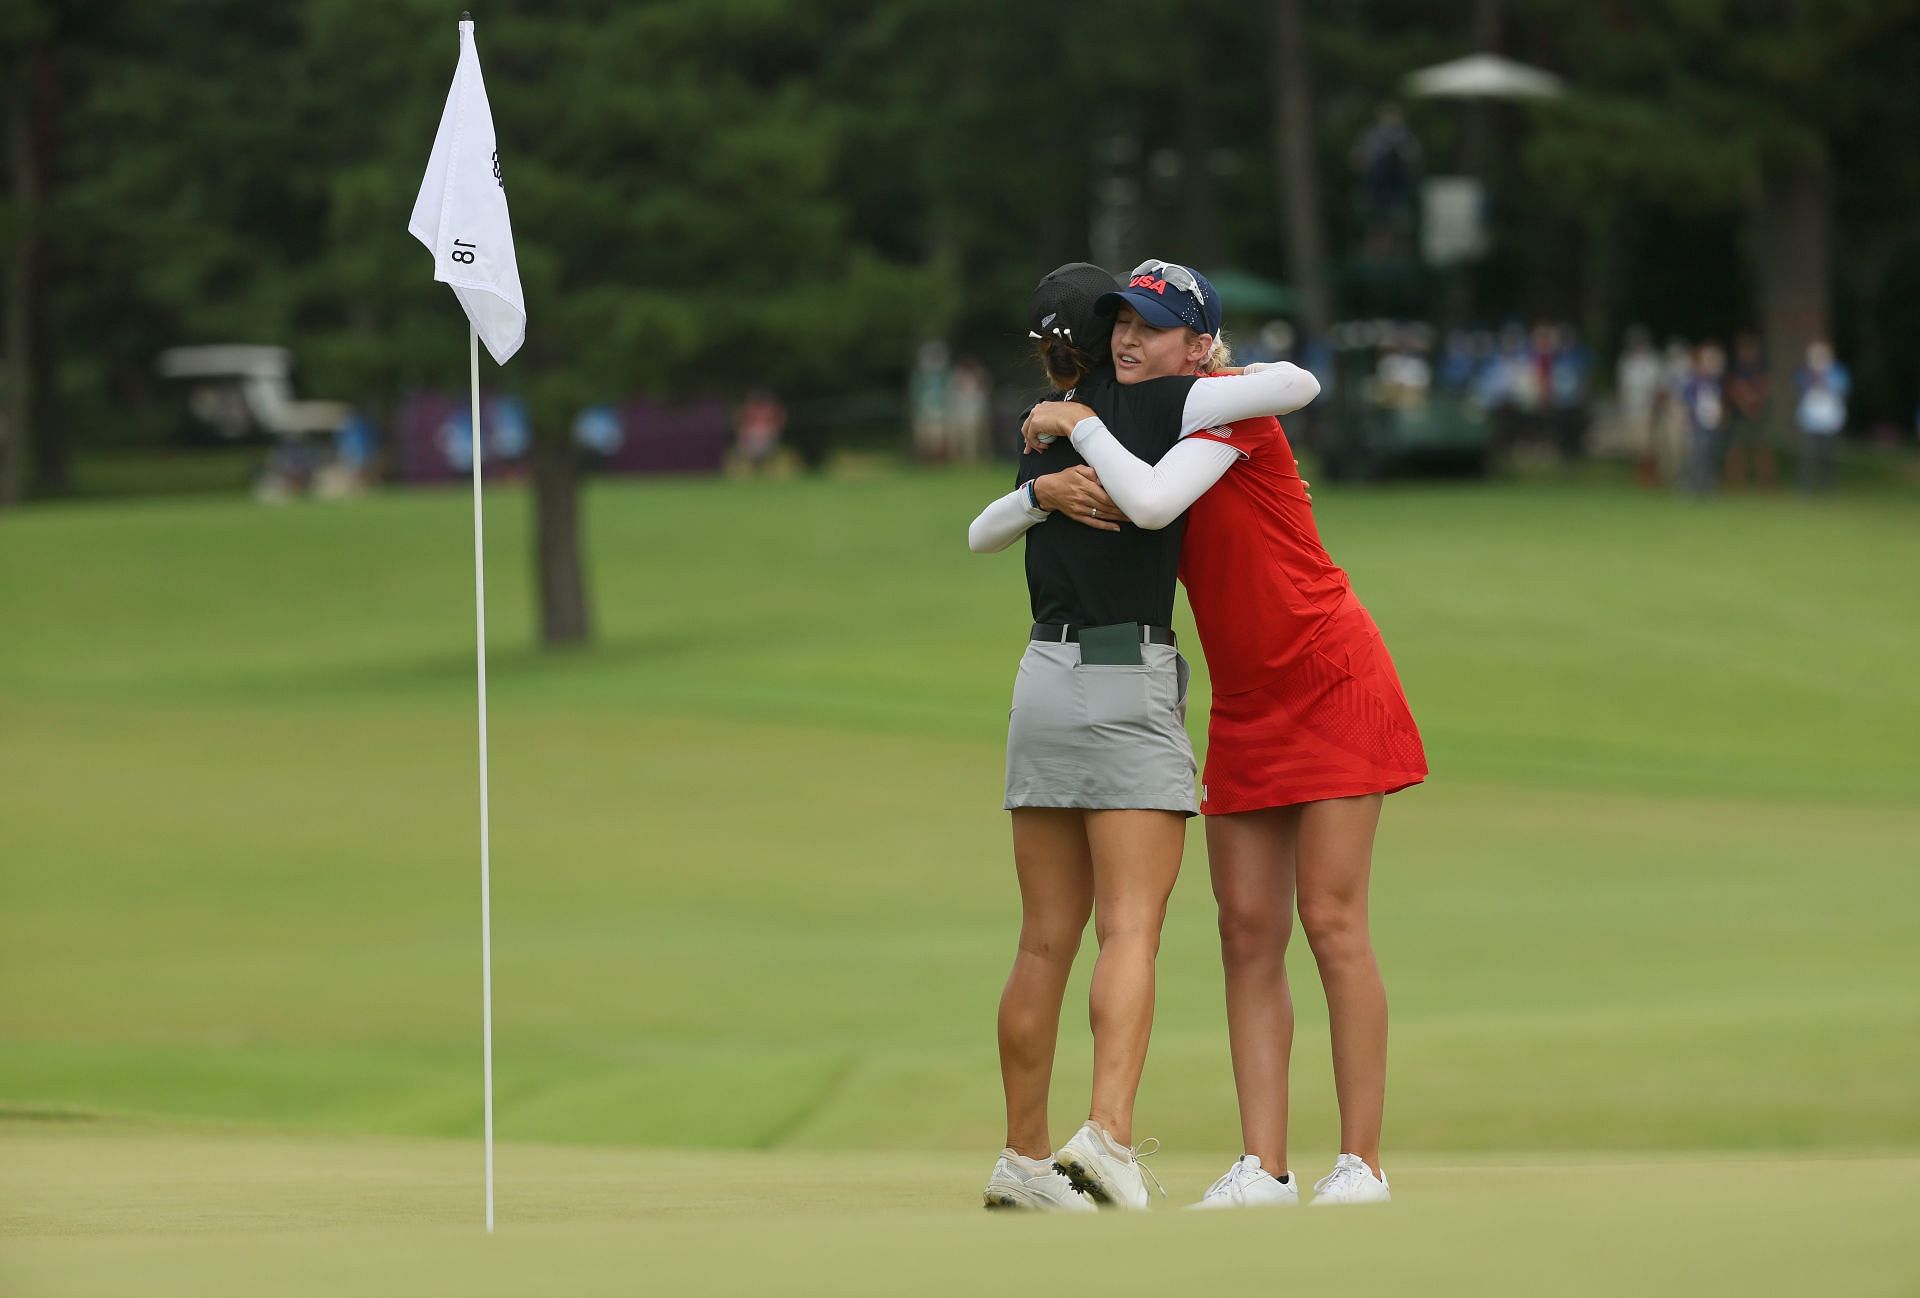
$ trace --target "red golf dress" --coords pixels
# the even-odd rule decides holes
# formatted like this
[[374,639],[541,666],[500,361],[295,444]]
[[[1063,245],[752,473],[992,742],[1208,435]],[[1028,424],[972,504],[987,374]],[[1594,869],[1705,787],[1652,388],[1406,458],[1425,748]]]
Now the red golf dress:
[[1428,772],[1422,741],[1380,631],[1321,542],[1290,446],[1278,420],[1269,417],[1234,423],[1228,431],[1193,434],[1225,442],[1245,454],[1190,510],[1179,571],[1193,610],[1212,680],[1213,698],[1202,792],[1202,814],[1223,814],[1373,793],[1391,793],[1422,781]]

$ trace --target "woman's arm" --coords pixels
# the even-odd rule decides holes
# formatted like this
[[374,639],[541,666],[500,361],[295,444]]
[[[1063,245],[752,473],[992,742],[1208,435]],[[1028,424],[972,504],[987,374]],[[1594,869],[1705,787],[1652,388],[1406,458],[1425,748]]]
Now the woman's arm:
[[1102,485],[1131,521],[1143,529],[1161,530],[1183,514],[1206,490],[1215,484],[1242,455],[1233,445],[1211,439],[1185,439],[1179,442],[1155,465],[1148,465],[1125,448],[1097,417],[1083,419],[1072,429],[1072,444],[1098,475]]
[[1043,475],[988,504],[969,527],[969,548],[976,553],[994,553],[1005,549],[1036,524],[1058,512],[1094,530],[1119,531],[1121,522],[1130,521],[1101,485],[1091,466],[1077,465],[1055,473]]
[[1034,525],[1050,517],[1048,512],[1030,506],[1027,486],[1023,484],[1012,492],[989,503],[969,526],[968,541],[970,550],[975,553],[994,553],[1004,550]]
[[1239,375],[1209,379],[1194,383],[1187,398],[1182,421],[1182,437],[1202,430],[1257,416],[1288,414],[1305,406],[1320,392],[1320,385],[1311,373],[1289,362],[1250,365]]

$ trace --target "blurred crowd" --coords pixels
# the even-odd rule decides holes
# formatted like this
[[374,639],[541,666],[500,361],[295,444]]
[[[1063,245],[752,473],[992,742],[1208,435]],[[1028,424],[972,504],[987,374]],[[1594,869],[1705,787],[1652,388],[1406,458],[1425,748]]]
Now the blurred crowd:
[[1633,459],[1643,485],[1666,485],[1700,497],[1725,487],[1774,486],[1780,481],[1777,427],[1789,428],[1799,488],[1809,493],[1827,490],[1833,484],[1835,446],[1847,423],[1851,377],[1826,340],[1810,343],[1787,392],[1776,394],[1758,336],[1746,332],[1735,338],[1731,353],[1718,339],[1692,343],[1676,338],[1656,350],[1646,329],[1630,329],[1616,366],[1614,409],[1608,425],[1614,448]]
[[920,346],[909,381],[908,395],[913,455],[921,463],[971,462],[987,458],[991,448],[990,438],[994,414],[992,381],[985,365],[968,355],[954,360],[946,343],[930,339]]
[[[1767,489],[1783,482],[1782,462],[1790,462],[1800,490],[1819,493],[1834,485],[1836,448],[1848,421],[1850,374],[1825,340],[1809,346],[1787,392],[1776,392],[1757,334],[1741,333],[1732,342],[1671,340],[1659,349],[1645,328],[1628,329],[1614,367],[1611,393],[1595,377],[1603,362],[1564,320],[1440,331],[1425,323],[1377,320],[1337,324],[1322,343],[1296,353],[1293,331],[1278,321],[1235,342],[1242,361],[1293,358],[1317,371],[1328,394],[1336,385],[1335,353],[1366,355],[1369,361],[1359,376],[1365,407],[1385,412],[1420,412],[1443,407],[1475,412],[1495,449],[1538,446],[1569,462],[1590,455],[1630,462],[1640,483],[1698,496],[1748,485]],[[912,459],[924,464],[977,462],[994,455],[993,430],[1024,387],[996,389],[988,368],[972,356],[954,358],[945,342],[929,339],[918,348],[905,391]],[[735,410],[734,464],[748,472],[763,471],[778,453],[786,414],[770,391],[753,391]]]
[[[1322,378],[1320,410],[1302,413],[1298,425],[1323,456],[1370,419],[1410,420],[1425,432],[1429,452],[1450,429],[1455,451],[1497,457],[1534,447],[1568,463],[1592,455],[1631,463],[1641,484],[1701,497],[1728,488],[1777,486],[1788,462],[1801,491],[1822,492],[1835,483],[1835,451],[1848,422],[1851,375],[1825,340],[1810,345],[1786,392],[1777,392],[1757,335],[1742,332],[1731,345],[1673,339],[1660,349],[1643,327],[1628,329],[1614,366],[1610,394],[1595,376],[1603,367],[1572,325],[1561,321],[1441,330],[1420,321],[1344,321],[1302,347],[1289,324],[1274,320],[1235,337],[1237,361],[1296,359]],[[600,406],[581,413],[573,434],[592,467],[615,472],[702,471],[781,475],[822,466],[829,447],[795,435],[793,413],[769,384],[749,386],[729,404]],[[352,412],[329,437],[277,437],[255,489],[262,500],[353,495],[378,478],[432,482],[467,472],[469,431],[464,402],[418,397],[401,410],[392,438],[381,438],[364,414]],[[903,391],[870,394],[873,420],[896,427],[904,414],[911,459],[920,464],[971,463],[1009,453],[1014,440],[994,437],[1031,395],[1031,376],[994,376],[980,360],[928,339],[917,348]],[[511,469],[525,458],[532,430],[520,403],[497,396],[485,402],[484,436],[490,457]],[[802,415],[824,428],[864,414],[844,399]],[[204,417],[210,395],[239,389],[202,387],[192,405]]]
[[[966,463],[985,459],[994,453],[992,434],[996,419],[1004,420],[1006,412],[996,407],[996,396],[1011,399],[1011,393],[997,393],[988,367],[972,356],[954,357],[947,343],[931,338],[919,346],[907,376],[904,403],[911,459],[920,464]],[[790,472],[795,464],[783,440],[789,414],[772,390],[764,387],[751,390],[734,411],[734,438],[728,462],[732,472],[745,475]]]
[[1436,384],[1441,394],[1466,398],[1491,413],[1496,444],[1509,445],[1528,440],[1547,440],[1570,459],[1581,453],[1588,420],[1592,356],[1572,326],[1563,322],[1537,322],[1531,329],[1513,322],[1498,331],[1455,329],[1445,334],[1437,364]]

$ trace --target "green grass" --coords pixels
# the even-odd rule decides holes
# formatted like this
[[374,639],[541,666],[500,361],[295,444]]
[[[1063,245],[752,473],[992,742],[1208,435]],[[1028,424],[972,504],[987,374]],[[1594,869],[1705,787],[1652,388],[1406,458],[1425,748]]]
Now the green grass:
[[269,452],[265,446],[223,444],[214,446],[168,447],[124,447],[76,453],[70,466],[71,492],[79,498],[136,498],[183,494],[216,493],[227,495],[245,490],[266,463]]
[[[1394,1175],[1399,1198],[1390,1210],[1011,1219],[978,1211],[979,1158],[969,1155],[640,1151],[507,1145],[500,1152],[499,1229],[492,1239],[481,1233],[476,1151],[470,1143],[280,1137],[83,1124],[56,1132],[0,1129],[0,1291],[35,1298],[126,1293],[191,1298],[209,1293],[471,1295],[688,1293],[829,1295],[982,1294],[1022,1285],[1098,1284],[1104,1293],[1172,1294],[1247,1288],[1433,1295],[1747,1295],[1846,1292],[1868,1298],[1908,1298],[1920,1276],[1909,1239],[1911,1204],[1920,1193],[1920,1158],[1786,1161],[1775,1157],[1595,1158],[1549,1164],[1527,1158],[1411,1158]],[[1194,1198],[1219,1168],[1193,1153],[1159,1160],[1175,1200]]]
[[[1751,1178],[1716,1159],[1920,1151],[1920,762],[1912,573],[1920,516],[1900,495],[1686,504],[1620,490],[1533,485],[1317,492],[1326,536],[1385,630],[1427,738],[1434,779],[1390,800],[1376,862],[1376,925],[1395,1013],[1387,1149],[1409,1168],[1408,1246],[1458,1234],[1476,1196],[1436,1169],[1491,1160],[1691,1157],[1685,1186]],[[502,1139],[706,1153],[541,1152],[555,1177],[611,1158],[635,1187],[659,1158],[716,1204],[761,1206],[786,1192],[742,1189],[738,1150],[758,1151],[790,1186],[826,1165],[848,1224],[773,1220],[762,1260],[801,1236],[965,1248],[983,1227],[943,1224],[950,1191],[967,1203],[1000,1137],[992,1018],[1017,912],[998,789],[1006,700],[1027,617],[1017,555],[968,555],[963,527],[1000,476],[955,474],[820,481],[596,484],[587,509],[600,645],[554,658],[530,651],[524,498],[489,495],[497,1085]],[[205,1122],[318,1133],[469,1138],[478,1130],[478,954],[468,500],[453,491],[273,510],[230,499],[45,507],[0,518],[0,1112]],[[1195,1191],[1237,1143],[1210,904],[1197,826],[1162,948],[1160,1011],[1137,1125],[1164,1140]],[[576,1220],[581,1187],[552,1192],[541,1238],[617,1271],[671,1234],[682,1254],[726,1237],[725,1213],[588,1247],[593,1222],[647,1215],[645,1193]],[[1296,1167],[1329,1162],[1335,1133],[1323,1021],[1310,961],[1297,949]],[[88,1149],[122,1170],[197,1160],[210,1139],[139,1126],[17,1123],[43,1160]],[[437,1235],[322,1213],[371,1258],[433,1257],[469,1277],[481,1263]],[[32,1276],[86,1272],[52,1234],[111,1230],[78,1208],[13,1217]],[[121,1240],[100,1257],[187,1262],[236,1229],[215,1168],[192,1240]],[[1083,1013],[1070,1009],[1053,1109],[1062,1129],[1079,1115],[1088,1074]],[[1489,1195],[1531,1230],[1558,1191],[1547,1173],[1515,1174]],[[1602,1163],[1569,1219],[1662,1178]],[[1835,1176],[1913,1190],[1910,1161]],[[331,1246],[289,1233],[268,1250],[303,1267]],[[369,1170],[439,1145],[359,1143]],[[1804,1229],[1853,1239],[1841,1209]],[[910,1170],[928,1150],[940,1169],[931,1191]],[[234,1150],[279,1147],[228,1127]],[[900,1198],[934,1215],[895,1223]],[[1204,734],[1204,672],[1190,720]],[[1015,1253],[1047,1241],[1016,1226]],[[1731,1206],[1706,1231],[1736,1234]]]

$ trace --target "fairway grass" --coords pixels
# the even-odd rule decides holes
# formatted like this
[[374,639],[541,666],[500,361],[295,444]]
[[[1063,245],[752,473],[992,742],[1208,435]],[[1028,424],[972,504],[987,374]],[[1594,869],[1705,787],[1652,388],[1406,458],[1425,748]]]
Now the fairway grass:
[[[1389,801],[1377,853],[1374,923],[1394,1011],[1386,1154],[1403,1202],[1378,1222],[990,1222],[972,1206],[1001,1137],[993,1017],[1018,915],[998,786],[1008,691],[1027,616],[1017,557],[966,554],[964,525],[999,473],[790,482],[597,484],[587,506],[599,644],[552,657],[527,647],[524,497],[489,498],[497,1085],[504,1235],[477,1243],[479,978],[468,504],[458,493],[394,493],[334,509],[205,500],[28,509],[0,516],[0,1213],[0,1294],[103,1291],[106,1275],[298,1276],[274,1293],[390,1273],[411,1293],[639,1288],[657,1257],[763,1292],[925,1290],[924,1267],[955,1290],[1096,1255],[1178,1293],[1207,1277],[1336,1282],[1355,1256],[1446,1293],[1499,1266],[1555,1268],[1532,1292],[1914,1292],[1885,1249],[1896,1203],[1911,1219],[1920,1142],[1919,603],[1910,597],[1920,514],[1896,497],[1684,503],[1621,491],[1540,486],[1320,492],[1324,531],[1386,632],[1427,740],[1435,778]],[[1162,1139],[1177,1196],[1196,1195],[1238,1145],[1203,843],[1196,821],[1161,951],[1158,1015],[1136,1130]],[[1325,1016],[1305,944],[1295,942],[1294,1168],[1311,1179],[1336,1152]],[[1085,952],[1071,990],[1052,1107],[1058,1136],[1085,1112]],[[1190,727],[1204,739],[1206,677],[1198,656]]]
[[1104,1292],[1180,1294],[1221,1288],[1422,1295],[1516,1294],[1912,1295],[1920,1275],[1910,1241],[1912,1204],[1920,1200],[1920,1158],[1408,1159],[1392,1169],[1397,1200],[1385,1208],[1192,1214],[1171,1210],[1195,1198],[1219,1168],[1192,1155],[1156,1160],[1172,1194],[1150,1216],[1036,1217],[989,1215],[976,1206],[988,1159],[951,1154],[747,1153],[503,1146],[497,1235],[484,1235],[472,1143],[269,1136],[92,1124],[64,1130],[0,1123],[0,1287],[23,1298],[80,1298],[136,1292],[156,1298],[212,1293],[465,1295],[691,1293],[731,1294],[972,1295],[1002,1291],[1012,1277],[1042,1293],[1097,1285]]

